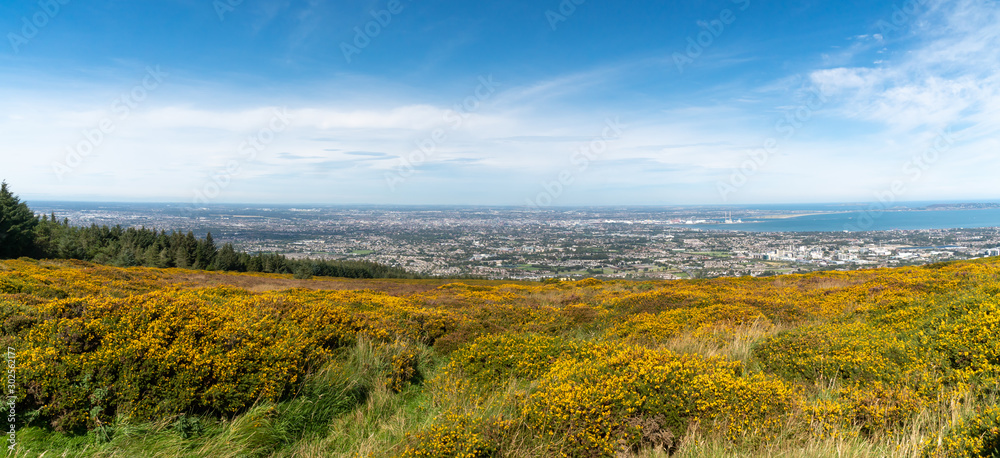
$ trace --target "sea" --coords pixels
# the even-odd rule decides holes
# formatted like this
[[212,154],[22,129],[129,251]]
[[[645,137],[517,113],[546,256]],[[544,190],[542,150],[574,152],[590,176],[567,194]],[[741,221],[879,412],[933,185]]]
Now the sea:
[[[744,218],[742,223],[727,224],[691,225],[691,227],[714,230],[728,230],[752,232],[844,232],[973,228],[1000,227],[1000,208],[972,209],[947,209],[925,210],[926,203],[911,203],[884,210],[868,205],[860,209],[856,206],[845,206],[845,204],[811,205],[752,206],[745,208],[761,211],[774,211],[784,213],[803,213],[803,216],[791,216],[783,218]],[[820,214],[809,214],[814,211]]]
[[[727,206],[617,207],[579,207],[594,214],[614,213],[616,219],[634,217],[660,220],[707,220],[708,224],[678,224],[684,227],[697,229],[757,232],[853,232],[1000,227],[1000,205],[982,209],[927,208],[934,204],[957,204],[957,202],[898,202],[887,210],[876,205],[840,203]],[[119,224],[130,226],[188,228],[184,223],[197,226],[205,224],[221,214],[259,215],[280,220],[302,217],[301,210],[292,206],[235,204],[219,205],[194,211],[182,204],[72,202],[38,202],[31,205],[34,210],[47,214],[51,212],[70,217],[77,224]],[[429,209],[457,212],[481,212],[485,207],[416,206],[404,207],[380,206],[320,206],[315,207],[336,212],[350,209],[367,210],[422,211]],[[510,211],[511,218],[519,218],[524,207],[494,207],[501,211]],[[720,224],[730,211],[734,220],[743,220],[732,224]],[[571,208],[551,208],[546,211],[563,212]],[[319,213],[315,218],[323,218],[326,213]]]

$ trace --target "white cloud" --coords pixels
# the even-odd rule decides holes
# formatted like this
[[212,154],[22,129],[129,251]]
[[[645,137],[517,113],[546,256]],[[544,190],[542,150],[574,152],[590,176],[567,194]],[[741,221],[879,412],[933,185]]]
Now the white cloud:
[[995,122],[981,117],[995,106],[1000,95],[1000,80],[997,76],[1000,64],[996,50],[1000,48],[1000,11],[995,2],[983,0],[964,0],[956,2],[940,2],[932,4],[930,10],[914,21],[918,44],[907,52],[888,57],[878,67],[846,67],[818,70],[811,74],[812,82],[833,96],[845,100],[841,107],[842,114],[884,124],[900,135],[916,130],[941,128],[975,119],[981,122]]
[[[891,37],[862,36],[847,50],[826,60],[837,66],[776,78],[774,83],[742,92],[737,82],[720,82],[724,89],[688,94],[649,95],[648,100],[617,104],[613,93],[648,63],[643,61],[605,66],[519,85],[503,84],[456,127],[452,112],[465,95],[448,102],[409,93],[395,97],[400,88],[358,78],[330,98],[289,103],[290,127],[252,161],[243,161],[241,171],[218,201],[274,200],[271,194],[290,200],[311,199],[334,202],[438,202],[493,196],[486,203],[522,203],[544,181],[573,166],[571,155],[602,132],[605,118],[618,116],[626,127],[623,137],[610,145],[556,204],[581,204],[598,196],[608,202],[716,203],[715,180],[726,177],[769,137],[779,137],[774,122],[802,104],[787,89],[811,81],[832,100],[815,113],[791,139],[781,138],[779,152],[740,190],[739,201],[863,199],[898,174],[907,159],[925,149],[940,129],[950,125],[962,138],[908,196],[922,198],[958,192],[955,183],[969,183],[968,192],[995,193],[980,178],[995,160],[1000,104],[1000,26],[996,3],[967,0],[936,4],[912,23],[917,44],[901,51]],[[67,92],[49,92],[0,94],[4,166],[17,171],[15,188],[20,193],[62,198],[85,194],[102,198],[153,198],[183,201],[239,154],[240,142],[267,124],[280,98],[242,98],[239,89],[179,80],[159,92],[124,120],[116,120],[117,130],[61,182],[52,174],[52,163],[66,160],[66,150],[110,113],[108,102],[92,103],[95,92],[115,94],[120,88]],[[448,135],[395,193],[389,191],[383,178],[438,127]],[[870,46],[889,47],[878,65],[845,67],[845,60]]]

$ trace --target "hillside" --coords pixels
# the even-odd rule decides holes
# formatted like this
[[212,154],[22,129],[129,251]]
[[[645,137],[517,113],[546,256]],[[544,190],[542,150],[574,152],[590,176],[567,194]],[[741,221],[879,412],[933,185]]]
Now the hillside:
[[995,397],[1000,377],[1000,258],[896,269],[753,278],[660,282],[596,281],[529,283],[490,281],[295,279],[290,275],[218,273],[178,269],[116,268],[75,261],[39,261],[25,259],[0,261],[0,344],[15,356],[16,452],[11,456],[173,456],[605,456],[628,455],[651,456],[990,456],[1000,445],[1000,412]]

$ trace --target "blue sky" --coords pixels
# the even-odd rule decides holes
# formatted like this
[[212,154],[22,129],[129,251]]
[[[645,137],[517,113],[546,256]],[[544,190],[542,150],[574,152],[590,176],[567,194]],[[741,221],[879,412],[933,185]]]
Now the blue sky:
[[691,2],[575,0],[484,2],[413,0],[343,2],[238,0],[167,0],[155,2],[46,0],[3,2],[0,15],[0,174],[27,200],[111,200],[120,201],[528,205],[715,204],[996,199],[1000,117],[1000,3],[983,0],[884,2],[723,0]]

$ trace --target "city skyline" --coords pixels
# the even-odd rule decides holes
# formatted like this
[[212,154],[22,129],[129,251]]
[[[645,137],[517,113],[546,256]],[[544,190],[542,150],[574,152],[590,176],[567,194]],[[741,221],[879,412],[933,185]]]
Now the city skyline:
[[[470,275],[493,279],[538,280],[549,278],[579,279],[588,276],[635,279],[670,279],[731,276],[754,276],[922,264],[994,255],[1000,248],[1000,205],[976,210],[937,210],[934,218],[904,218],[909,212],[897,212],[871,220],[872,226],[846,230],[842,223],[860,224],[860,217],[831,213],[820,214],[790,210],[740,210],[733,212],[707,208],[639,209],[605,208],[554,209],[540,212],[517,208],[377,207],[321,207],[317,208],[259,207],[239,205],[185,210],[174,205],[69,203],[36,206],[35,210],[81,227],[128,227],[205,237],[210,233],[216,244],[232,243],[237,251],[256,254],[276,254],[291,259],[373,262],[424,275],[448,277]],[[133,258],[151,264],[163,263],[158,254],[140,250]]]
[[472,5],[449,2],[374,1],[350,7],[312,2],[171,1],[153,5],[112,2],[100,6],[45,0],[1,7],[0,86],[4,168],[0,174],[26,201],[78,200],[213,203],[523,205],[540,207],[590,205],[718,205],[816,202],[995,201],[998,197],[992,182],[998,131],[1000,10],[993,1],[913,1],[894,4],[793,2],[767,6],[751,0],[729,0],[674,6],[642,2],[625,5],[579,0]]

